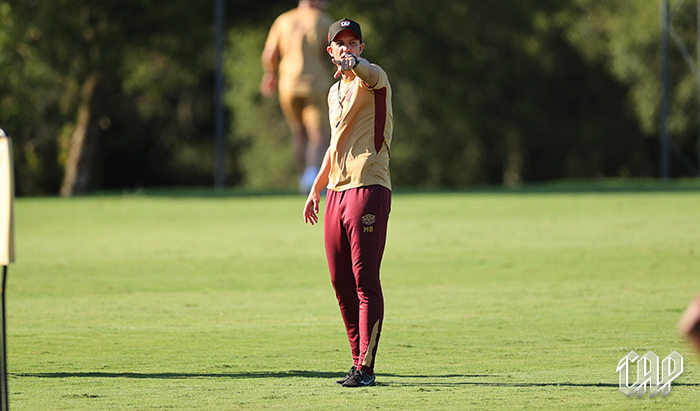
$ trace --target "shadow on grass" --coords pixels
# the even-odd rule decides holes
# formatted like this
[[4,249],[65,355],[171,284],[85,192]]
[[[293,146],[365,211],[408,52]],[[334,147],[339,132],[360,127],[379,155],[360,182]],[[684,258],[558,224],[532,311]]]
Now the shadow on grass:
[[[604,383],[557,383],[553,382],[533,383],[517,383],[495,382],[482,382],[464,381],[458,382],[454,381],[448,382],[435,381],[427,382],[403,382],[381,381],[376,384],[383,386],[412,387],[449,387],[472,386],[497,387],[508,387],[512,388],[533,387],[596,387],[613,388],[618,387],[618,384]],[[673,384],[676,385],[684,385],[682,384]]]
[[[304,371],[298,370],[292,370],[280,372],[249,372],[227,373],[216,372],[188,373],[148,373],[126,372],[105,372],[101,371],[91,372],[65,372],[43,373],[10,373],[9,375],[16,377],[51,378],[122,378],[145,379],[179,379],[202,378],[231,378],[235,379],[276,378],[311,378],[330,379],[343,377],[342,373],[336,372]],[[459,374],[437,375],[408,375],[386,374],[377,374],[383,377],[416,378],[445,379],[450,378],[466,378],[499,377],[494,375],[467,375]]]
[[19,377],[52,378],[120,378],[143,379],[180,379],[203,378],[226,378],[243,379],[266,378],[288,378],[292,377],[313,378],[333,378],[338,377],[339,373],[291,370],[284,372],[251,372],[229,373],[214,372],[188,373],[149,373],[127,372],[66,372],[44,373],[11,373],[8,375]]
[[[334,379],[342,377],[341,373],[313,371],[290,370],[283,372],[250,372],[228,373],[213,372],[191,373],[147,373],[125,372],[66,372],[44,373],[9,373],[10,376],[22,378],[26,377],[35,378],[117,378],[144,379],[192,379],[215,378],[250,379],[311,378],[324,379]],[[539,387],[575,387],[598,388],[617,388],[619,384],[611,383],[534,382],[512,382],[464,381],[464,379],[487,378],[504,378],[500,375],[460,374],[430,375],[407,375],[378,373],[378,386],[390,387],[431,387],[436,388],[478,386],[516,388]],[[674,383],[673,386],[700,386],[700,384],[680,383]],[[417,381],[397,381],[392,379],[409,379]]]

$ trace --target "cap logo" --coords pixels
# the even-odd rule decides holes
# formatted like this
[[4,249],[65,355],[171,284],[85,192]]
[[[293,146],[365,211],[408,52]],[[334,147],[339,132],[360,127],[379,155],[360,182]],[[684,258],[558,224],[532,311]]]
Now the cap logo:
[[342,27],[347,27],[351,25],[350,21],[346,20],[345,20],[340,23]]

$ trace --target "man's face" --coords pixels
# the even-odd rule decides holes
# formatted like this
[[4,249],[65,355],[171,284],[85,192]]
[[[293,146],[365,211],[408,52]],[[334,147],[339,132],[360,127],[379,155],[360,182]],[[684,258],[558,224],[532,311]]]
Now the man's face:
[[360,56],[364,48],[364,44],[359,42],[360,41],[356,34],[350,30],[344,30],[338,34],[327,49],[328,53],[335,59],[337,60],[344,57],[349,54],[353,54],[357,56]]

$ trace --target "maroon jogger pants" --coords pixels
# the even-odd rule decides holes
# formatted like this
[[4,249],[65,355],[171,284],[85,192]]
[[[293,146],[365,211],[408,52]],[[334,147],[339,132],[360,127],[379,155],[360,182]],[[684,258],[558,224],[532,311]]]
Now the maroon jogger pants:
[[324,241],[331,279],[345,325],[355,366],[373,376],[377,346],[381,331],[384,309],[383,297],[380,280],[380,266],[386,241],[387,227],[391,204],[391,192],[388,188],[375,185],[344,190],[339,192],[328,189],[324,217]]

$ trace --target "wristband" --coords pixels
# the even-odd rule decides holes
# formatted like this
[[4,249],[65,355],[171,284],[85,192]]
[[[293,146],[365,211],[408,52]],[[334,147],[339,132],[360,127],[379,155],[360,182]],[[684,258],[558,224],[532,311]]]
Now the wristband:
[[352,56],[355,60],[355,62],[351,69],[352,70],[354,70],[359,64],[359,60],[353,53]]

